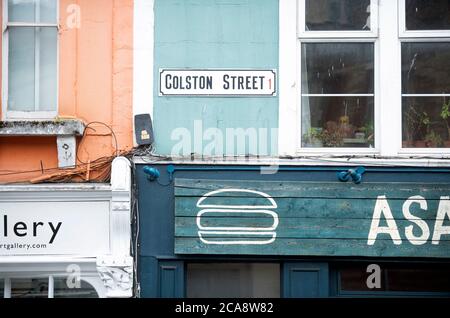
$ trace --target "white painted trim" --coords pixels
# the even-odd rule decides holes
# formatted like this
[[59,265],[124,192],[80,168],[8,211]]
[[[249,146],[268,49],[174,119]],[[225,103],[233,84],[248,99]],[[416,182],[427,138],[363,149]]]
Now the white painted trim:
[[[153,121],[153,105],[154,83],[154,0],[134,0],[134,51],[133,84],[133,115],[144,114],[149,113]],[[134,144],[137,145],[135,139]]]
[[360,38],[362,37],[354,38],[350,37],[346,38],[342,37],[336,38],[337,37],[333,38],[320,37],[316,38],[299,38],[299,40],[303,43],[374,43],[377,39],[372,37],[368,37]]
[[76,192],[58,191],[56,189],[52,191],[34,191],[30,192],[18,191],[4,191],[2,187],[0,187],[0,202],[70,202],[100,201],[107,201],[111,200],[111,191],[80,191]]
[[[251,158],[247,159],[242,157],[226,159],[224,158],[210,158],[202,160],[192,160],[184,158],[177,158],[166,160],[161,160],[161,158],[157,158],[137,157],[133,160],[135,164],[158,165],[178,164],[198,166],[198,165],[235,166],[272,166],[275,172],[277,166],[314,166],[318,167],[325,166],[351,166],[360,165],[374,167],[408,167],[431,168],[450,168],[450,155],[437,155],[434,159],[430,154],[426,153],[421,156],[416,154],[414,159],[411,155],[398,156],[394,158],[382,158],[372,154],[369,158],[362,155],[350,157],[323,155],[319,154],[313,155],[307,157],[290,159],[268,157],[266,158]],[[271,171],[269,167],[267,170]]]
[[[28,112],[22,111],[7,111],[5,110],[4,119],[9,121],[20,120],[51,120],[55,118],[58,114],[58,112],[56,111],[32,111]],[[7,83],[5,83],[5,84],[7,88]]]
[[450,95],[450,94],[402,94],[403,97],[449,97]]
[[399,39],[401,43],[419,43],[423,42],[428,43],[436,43],[443,42],[445,43],[450,42],[450,35],[446,37],[419,37],[415,38],[411,37],[405,38],[399,38]]
[[112,196],[111,186],[107,184],[63,184],[41,185],[30,185],[0,185],[0,202],[12,202],[16,201],[25,202],[47,202],[64,201],[68,202],[97,201],[110,201]]
[[[34,112],[39,111],[40,89],[41,84],[40,81],[40,54],[41,45],[40,32],[41,32],[40,27],[34,27],[35,44],[34,53],[35,62],[34,63],[35,84],[34,89]],[[38,21],[40,17],[40,0],[35,0],[35,20]],[[58,38],[58,33],[57,36]]]
[[[334,94],[302,94],[304,93],[300,94],[304,97],[373,97],[376,95],[374,94]],[[375,61],[374,62],[375,64]]]
[[373,156],[379,154],[378,148],[342,148],[331,148],[333,147],[313,148],[314,147],[307,148],[305,147],[298,150],[296,154],[301,157],[304,156],[315,156],[319,155],[332,157],[337,155],[342,156],[352,156],[356,155],[359,156],[368,155]]
[[48,298],[54,298],[54,276],[52,275],[51,274],[48,278]]
[[131,236],[131,165],[128,159],[124,157],[117,157],[112,164],[111,183],[112,193],[110,215],[111,250],[114,255],[123,256],[130,256]]
[[[130,254],[131,236],[131,165],[127,158],[119,157],[112,162],[112,169],[111,184],[55,184],[33,185],[10,185],[0,186],[0,202],[48,202],[49,206],[53,202],[88,202],[105,201],[109,202],[109,247],[108,255],[98,255],[98,257],[88,257],[68,255],[9,256],[0,256],[0,277],[32,277],[38,275],[56,276],[67,275],[67,265],[78,264],[82,270],[82,280],[87,272],[89,276],[86,280],[94,286],[101,297],[132,297],[133,267],[133,261]],[[104,259],[109,261],[104,263]]]
[[390,0],[380,0],[380,36],[379,40],[381,43],[379,50],[380,59],[377,66],[380,71],[379,87],[380,113],[380,117],[378,118],[380,149],[382,156],[396,156],[401,148],[402,144],[402,125],[401,74],[401,46],[398,38],[397,29],[397,2]]
[[69,265],[76,265],[80,267],[81,280],[91,285],[95,290],[100,298],[104,298],[107,297],[106,288],[100,277],[96,267],[96,259],[90,259],[89,261],[81,260],[74,260],[61,263],[26,263],[20,262],[3,264],[0,258],[0,278],[3,278],[5,286],[4,297],[9,299],[11,296],[11,279],[38,278],[48,278],[49,282],[49,291],[48,298],[52,298],[51,282],[56,278],[67,277],[72,273],[67,271]]
[[4,298],[7,299],[11,298],[11,279],[9,278],[5,278],[4,285]]
[[50,192],[59,191],[110,191],[112,187],[108,184],[100,183],[81,183],[77,184],[63,183],[58,184],[39,184],[33,185],[29,184],[17,185],[0,185],[0,191],[24,191],[28,192],[41,191],[52,191]]
[[299,116],[297,105],[298,94],[297,96],[298,88],[297,78],[299,63],[298,58],[298,52],[296,28],[297,12],[297,0],[281,0],[279,3],[279,94],[279,119],[278,142],[278,154],[282,156],[295,154],[297,141],[300,130],[298,126]]
[[104,201],[109,202],[109,223],[110,251],[113,255],[124,256],[130,256],[131,232],[131,165],[127,158],[119,157],[112,162],[112,168],[111,185],[98,184],[96,185],[69,185],[65,184],[45,185],[0,186],[0,202],[48,202],[49,205],[53,202],[77,202]]
[[2,120],[7,120],[7,109],[9,84],[8,79],[8,60],[9,50],[8,46],[9,40],[9,32],[7,32],[8,16],[8,12],[7,7],[8,3],[7,0],[2,0],[2,60]]
[[54,27],[58,28],[59,27],[58,23],[33,23],[15,22],[9,22],[5,25],[7,25],[7,27]]
[[[8,271],[24,271],[16,266],[20,264],[28,268],[28,264],[40,264],[45,268],[51,265],[56,266],[60,266],[57,264],[71,264],[76,263],[82,266],[88,266],[89,264],[93,264],[93,269],[96,265],[96,258],[89,257],[87,258],[64,256],[0,256],[0,264],[3,270],[8,265]],[[4,272],[1,269],[0,272]]]
[[[299,36],[297,41],[296,58],[289,64],[297,63],[297,72],[296,76],[298,84],[296,88],[296,99],[297,106],[296,127],[297,131],[296,136],[296,147],[295,152],[288,154],[296,156],[325,155],[331,156],[336,155],[347,156],[360,155],[377,155],[381,146],[380,139],[380,128],[377,124],[380,119],[380,104],[379,97],[380,91],[379,84],[380,80],[379,65],[380,64],[379,49],[380,44],[377,38],[378,30],[378,0],[371,0],[371,6],[372,14],[371,27],[374,32],[358,31],[354,32],[332,31],[330,32],[304,31],[305,22],[305,0],[298,0],[298,5],[297,18],[299,22]],[[301,111],[301,96],[318,96],[322,97],[333,96],[369,96],[374,98],[375,148],[302,148],[301,141],[302,132]],[[374,94],[301,94],[301,47],[302,43],[343,43],[373,43],[374,47]],[[280,53],[284,50],[294,50],[289,47],[283,48],[280,42]],[[287,24],[286,18],[280,20],[280,29],[283,24]],[[292,127],[290,131],[294,131]],[[294,17],[288,16],[292,19]]]

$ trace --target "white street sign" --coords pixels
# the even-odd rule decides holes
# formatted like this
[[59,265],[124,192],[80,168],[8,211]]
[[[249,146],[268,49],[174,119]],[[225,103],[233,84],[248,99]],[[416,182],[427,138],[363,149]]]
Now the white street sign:
[[241,97],[276,96],[277,86],[277,78],[275,70],[217,70],[208,69],[202,70],[180,69],[160,69],[160,87],[159,96],[215,96],[230,97],[237,96]]

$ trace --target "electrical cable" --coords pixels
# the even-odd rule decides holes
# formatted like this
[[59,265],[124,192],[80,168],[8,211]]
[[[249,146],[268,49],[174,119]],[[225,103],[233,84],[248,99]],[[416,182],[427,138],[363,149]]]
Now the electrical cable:
[[96,125],[102,125],[108,128],[110,131],[115,143],[115,156],[117,157],[119,154],[119,149],[117,137],[112,127],[105,123],[98,121],[92,121],[94,122],[89,122],[85,127],[82,138],[77,148],[76,155],[77,160],[83,164],[87,164],[88,163],[82,161],[79,157],[78,155],[79,153],[79,149],[85,139],[87,135],[87,130],[89,129],[94,130],[95,133],[97,131],[96,130],[89,126]]
[[[70,171],[72,174],[72,176],[80,176],[82,172],[78,173],[74,172],[74,170],[83,168],[89,165],[100,165],[103,163],[107,166],[112,160],[112,159],[122,154],[123,155],[127,154],[127,152],[123,152],[119,150],[118,141],[116,134],[112,128],[112,127],[105,123],[98,121],[94,121],[85,125],[85,129],[81,140],[77,147],[76,156],[77,161],[82,164],[76,164],[74,169]],[[89,129],[96,131],[95,129],[91,127],[93,125],[103,125],[109,129],[114,140],[115,150],[113,156],[106,156],[98,158],[96,160],[89,162],[85,162],[80,159],[78,155],[79,154],[79,150],[85,139],[88,136],[87,131]],[[0,177],[3,176],[11,176],[23,174],[34,173],[40,172],[42,174],[60,171],[59,167],[43,169],[41,164],[41,169],[30,170],[26,171],[20,171],[4,170],[3,169],[4,173],[0,173]],[[103,181],[108,179],[110,173],[102,172],[97,180]],[[71,181],[73,177],[67,176],[66,178],[62,177],[56,181],[58,182],[67,181]],[[9,182],[9,184],[13,184],[18,182]],[[51,180],[47,180],[45,181],[52,182]]]

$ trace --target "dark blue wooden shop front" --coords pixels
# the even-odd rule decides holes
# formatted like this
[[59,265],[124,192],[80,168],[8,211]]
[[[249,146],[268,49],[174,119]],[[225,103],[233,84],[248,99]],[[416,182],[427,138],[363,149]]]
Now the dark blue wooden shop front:
[[[339,181],[338,175],[357,167],[308,167],[282,166],[277,173],[261,172],[261,166],[166,165],[168,164],[137,164],[136,178],[138,187],[139,223],[135,234],[138,239],[138,273],[142,297],[305,297],[404,296],[450,296],[450,222],[448,208],[450,192],[450,169],[367,167],[360,183],[356,184],[350,174],[347,182]],[[374,272],[369,271],[370,265],[376,265],[381,270],[378,285],[369,287],[367,283]],[[155,179],[155,168],[161,175]]]

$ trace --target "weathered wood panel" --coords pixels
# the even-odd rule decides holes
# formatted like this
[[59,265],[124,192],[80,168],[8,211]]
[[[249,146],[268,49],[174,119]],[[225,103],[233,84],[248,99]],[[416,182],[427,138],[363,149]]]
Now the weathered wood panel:
[[366,256],[407,257],[450,257],[450,184],[367,183],[359,185],[344,183],[247,181],[175,179],[175,254],[221,254]]

